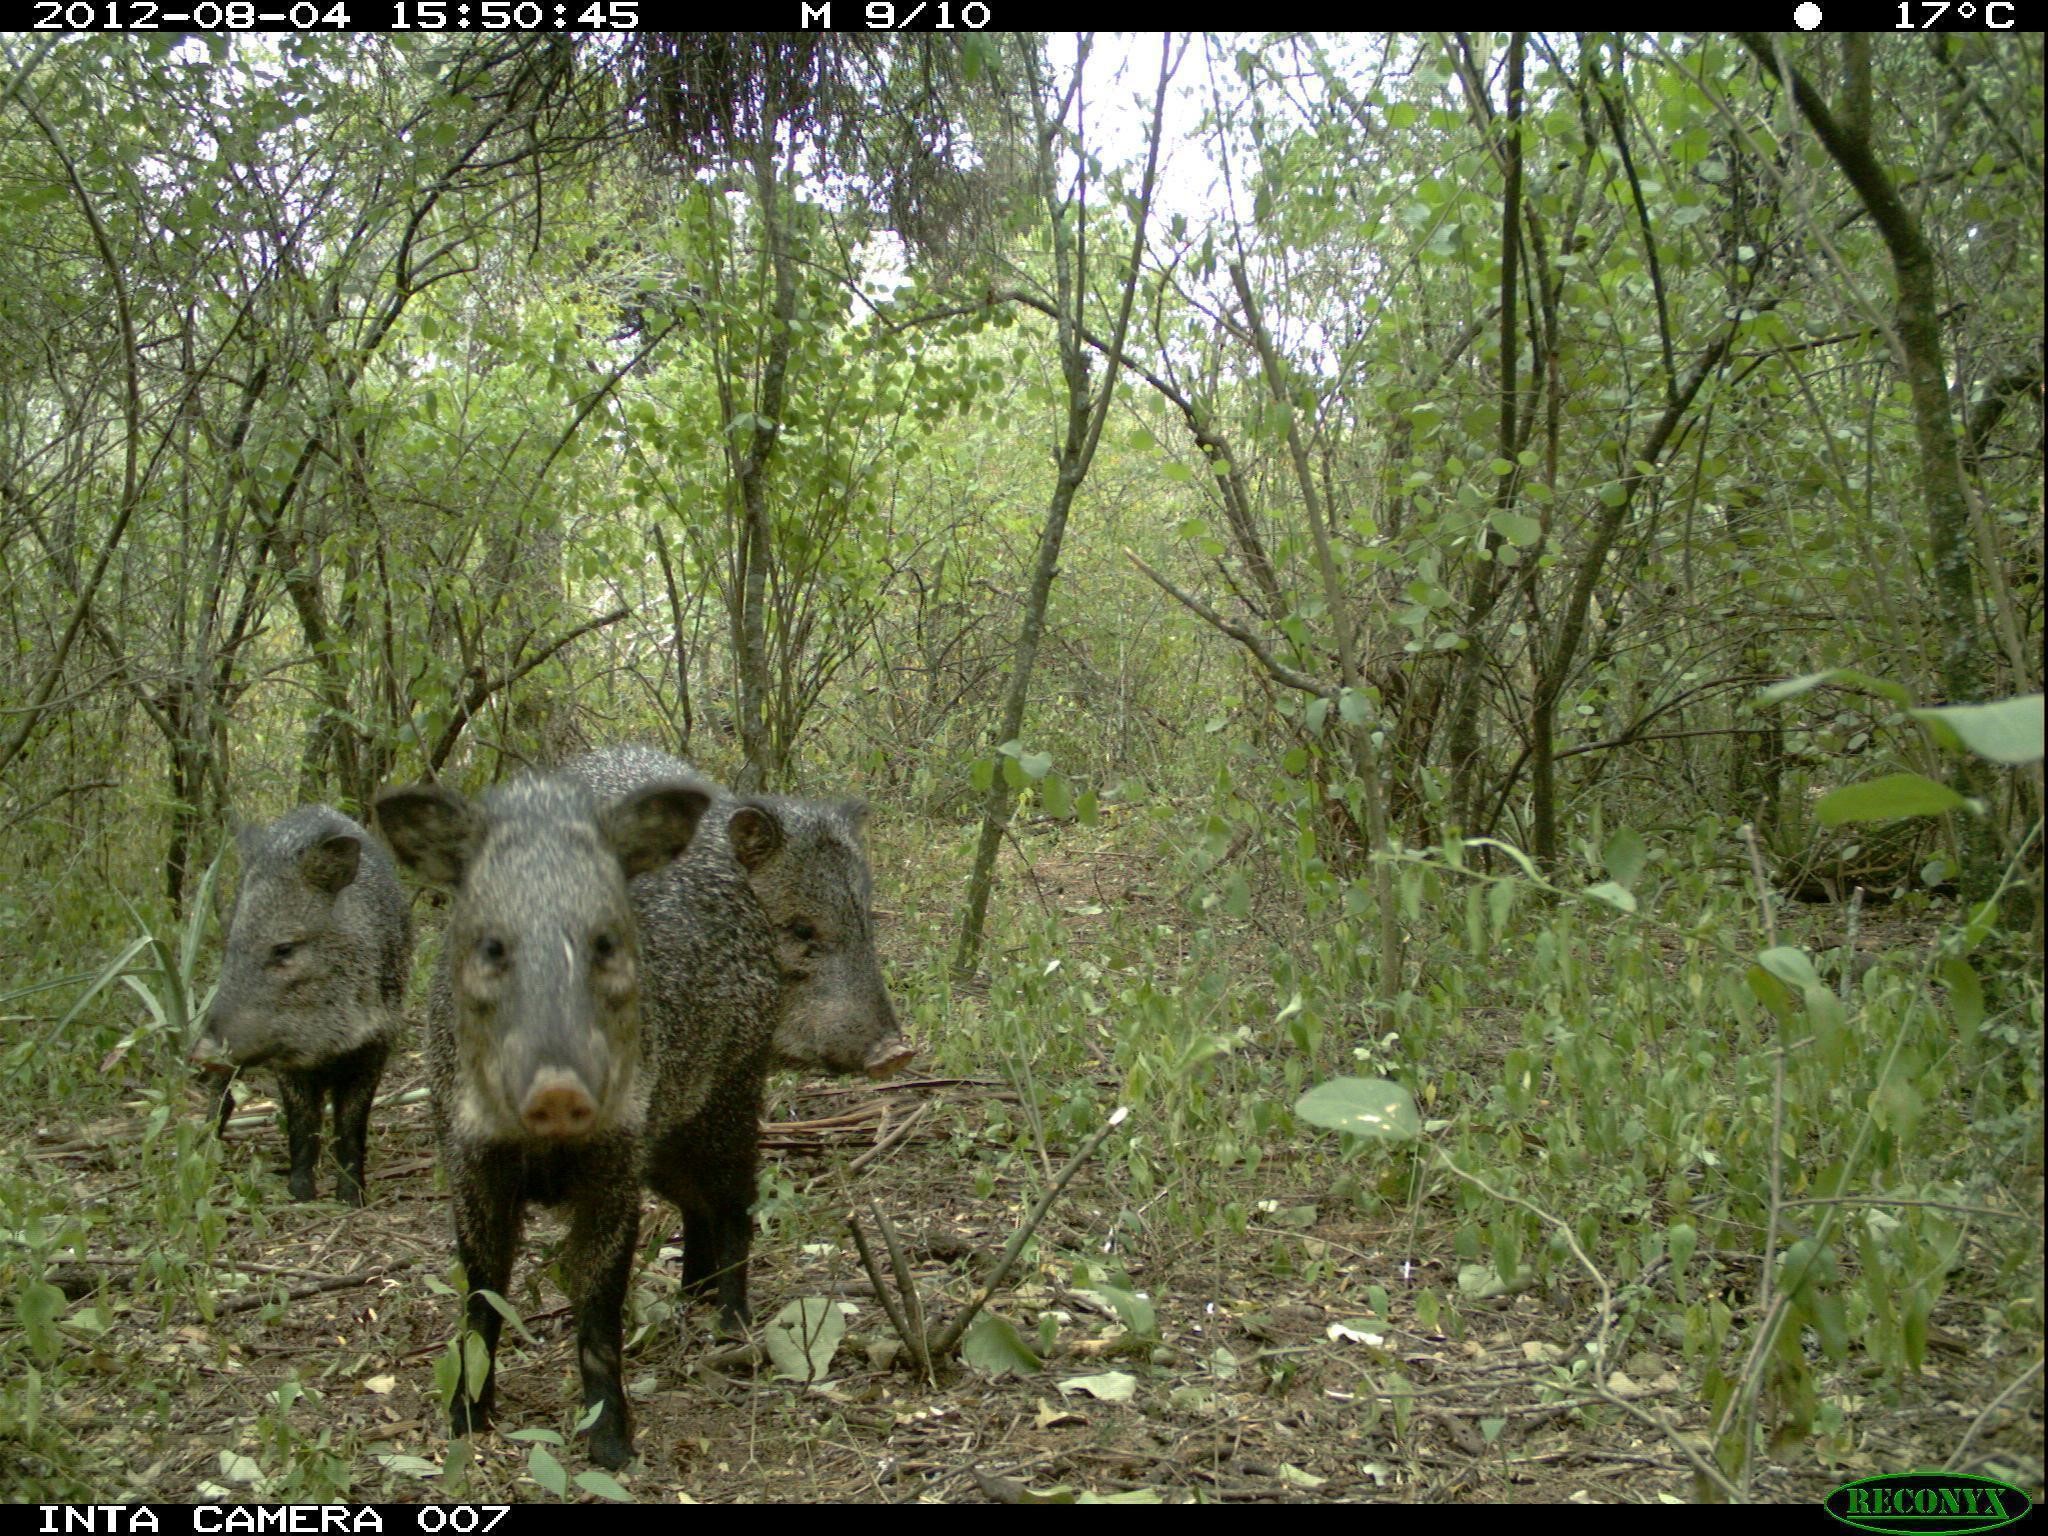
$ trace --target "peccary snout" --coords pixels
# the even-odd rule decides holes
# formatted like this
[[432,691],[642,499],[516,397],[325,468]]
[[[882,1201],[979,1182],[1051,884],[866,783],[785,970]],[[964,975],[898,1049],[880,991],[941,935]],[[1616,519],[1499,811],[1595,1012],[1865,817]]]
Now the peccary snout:
[[537,1074],[524,1102],[521,1117],[526,1128],[537,1136],[553,1141],[571,1141],[589,1134],[597,1125],[597,1107],[580,1077],[563,1069],[544,1069]]

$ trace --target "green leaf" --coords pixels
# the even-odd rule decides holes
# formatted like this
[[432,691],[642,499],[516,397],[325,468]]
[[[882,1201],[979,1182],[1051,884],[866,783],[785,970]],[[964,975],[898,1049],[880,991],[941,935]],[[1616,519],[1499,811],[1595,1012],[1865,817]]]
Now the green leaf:
[[569,1482],[564,1468],[545,1446],[536,1444],[530,1448],[527,1465],[529,1473],[535,1481],[558,1497],[567,1497]]
[[1679,1222],[1672,1225],[1666,1232],[1666,1251],[1674,1274],[1683,1275],[1689,1265],[1697,1247],[1697,1231],[1690,1223]]
[[1084,1392],[1100,1401],[1115,1403],[1129,1402],[1133,1399],[1137,1383],[1136,1378],[1128,1373],[1114,1371],[1068,1378],[1055,1384],[1062,1393]]
[[1049,752],[1024,753],[1019,760],[1022,771],[1031,781],[1043,780],[1051,768],[1053,760]]
[[1064,778],[1057,774],[1049,774],[1041,786],[1042,803],[1047,814],[1065,820],[1073,814],[1073,802],[1070,789]]
[[2035,693],[1986,704],[1947,706],[1910,710],[1912,717],[1930,725],[1939,739],[1945,726],[1953,738],[1943,745],[1959,745],[1980,757],[2005,765],[2021,765],[2043,760],[2044,711],[2042,693]]
[[61,1337],[55,1323],[68,1303],[60,1288],[43,1281],[32,1281],[23,1287],[17,1298],[15,1309],[33,1353],[46,1363],[55,1358],[61,1346]]
[[608,1473],[594,1468],[580,1472],[574,1479],[576,1486],[584,1491],[615,1502],[627,1503],[634,1502],[634,1496]]
[[1792,986],[1803,988],[1821,985],[1821,979],[1809,956],[1801,949],[1789,946],[1779,946],[1760,953],[1757,957],[1757,963],[1772,975]]
[[1098,1284],[1082,1290],[1078,1293],[1113,1308],[1129,1332],[1142,1338],[1155,1339],[1159,1336],[1156,1313],[1151,1301],[1128,1290],[1104,1284]]
[[1598,883],[1587,888],[1586,895],[1610,905],[1623,912],[1632,914],[1637,911],[1636,899],[1630,891],[1615,882],[1610,881]]
[[1974,1032],[1984,1019],[1986,1004],[1982,985],[1975,971],[1964,958],[1947,956],[1939,962],[1938,971],[1950,994],[1951,1004],[1959,1030],[1966,1034]]
[[1381,1140],[1410,1141],[1420,1137],[1420,1121],[1411,1095],[1400,1085],[1387,1080],[1344,1077],[1320,1085],[1303,1094],[1294,1107],[1297,1116],[1311,1125]]
[[1759,705],[1779,703],[1826,684],[1875,694],[1903,708],[1910,704],[1909,696],[1904,688],[1897,684],[1854,669],[1839,668],[1803,675],[1775,685],[1759,694],[1756,701]]
[[985,794],[992,788],[995,770],[995,760],[991,758],[979,758],[972,765],[970,773],[971,782],[976,792]]
[[780,1373],[797,1381],[813,1382],[825,1379],[845,1330],[845,1320],[837,1305],[825,1297],[807,1297],[788,1303],[762,1331],[763,1345]]
[[1909,816],[1937,814],[1965,808],[1970,802],[1949,787],[1914,773],[1898,773],[1834,790],[1820,801],[1815,811],[1823,827],[1832,827],[1853,822],[1890,820]]
[[1603,851],[1603,862],[1612,880],[1624,888],[1632,889],[1646,859],[1647,849],[1641,837],[1632,830],[1624,827],[1614,833]]
[[1539,542],[1542,534],[1541,521],[1528,516],[1506,511],[1494,511],[1489,520],[1493,528],[1518,548],[1531,548]]
[[1042,1361],[1025,1344],[1013,1325],[992,1313],[984,1312],[968,1330],[961,1342],[961,1356],[969,1365],[991,1376],[1010,1374],[1022,1376],[1042,1370]]

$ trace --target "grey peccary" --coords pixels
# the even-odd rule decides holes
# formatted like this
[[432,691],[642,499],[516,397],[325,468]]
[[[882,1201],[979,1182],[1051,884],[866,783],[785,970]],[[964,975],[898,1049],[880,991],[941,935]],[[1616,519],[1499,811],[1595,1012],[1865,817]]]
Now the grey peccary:
[[747,1263],[758,1151],[758,1116],[776,1000],[774,962],[765,919],[740,870],[727,864],[678,862],[711,799],[710,787],[683,777],[654,782],[606,803],[566,776],[515,779],[475,801],[436,787],[388,791],[377,799],[377,821],[403,864],[454,894],[428,1017],[427,1058],[436,1134],[452,1197],[458,1252],[471,1288],[467,1316],[493,1362],[483,1382],[452,1406],[451,1433],[460,1436],[490,1420],[501,1315],[479,1291],[506,1292],[525,1205],[564,1206],[569,1229],[561,1267],[574,1312],[584,1403],[599,1409],[589,1431],[592,1460],[616,1468],[632,1456],[632,1428],[621,1381],[622,1319],[644,1185],[676,1204],[684,1216],[684,1281],[696,1288],[714,1287],[727,1326],[747,1319]]
[[220,982],[193,1057],[277,1071],[289,1150],[289,1190],[295,1199],[313,1198],[323,1109],[332,1098],[338,1198],[360,1205],[364,1200],[367,1126],[375,1091],[400,1024],[412,953],[408,907],[389,854],[356,822],[328,806],[310,806],[238,835],[242,879],[226,942]]
[[[686,858],[693,863],[732,858],[744,868],[774,935],[781,1003],[772,1047],[778,1065],[887,1076],[915,1053],[901,1034],[874,949],[872,879],[860,835],[866,807],[859,800],[815,800],[763,795],[739,797],[717,790]],[[591,752],[564,765],[562,771],[589,785],[602,798],[616,797],[649,783],[695,773],[686,763],[649,747],[628,745]]]

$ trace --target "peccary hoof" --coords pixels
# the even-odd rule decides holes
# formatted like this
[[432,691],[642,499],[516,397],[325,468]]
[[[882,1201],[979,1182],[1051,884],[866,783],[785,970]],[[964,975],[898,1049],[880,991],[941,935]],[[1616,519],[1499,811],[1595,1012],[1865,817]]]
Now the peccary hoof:
[[491,1411],[488,1404],[472,1402],[465,1397],[459,1397],[450,1410],[449,1439],[465,1438],[475,1432],[489,1430],[491,1423]]
[[723,1304],[719,1309],[715,1331],[724,1338],[737,1338],[743,1335],[752,1322],[751,1306],[742,1301],[736,1306]]
[[610,1413],[599,1419],[589,1432],[589,1455],[594,1464],[609,1470],[619,1469],[632,1459],[633,1451],[631,1430]]
[[316,1186],[311,1173],[293,1170],[288,1177],[288,1190],[293,1200],[308,1201],[316,1198]]

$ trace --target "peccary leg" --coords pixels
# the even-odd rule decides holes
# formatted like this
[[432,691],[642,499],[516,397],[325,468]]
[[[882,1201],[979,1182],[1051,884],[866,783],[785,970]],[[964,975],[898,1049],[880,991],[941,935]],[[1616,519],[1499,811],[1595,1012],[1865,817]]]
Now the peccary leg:
[[388,1041],[376,1040],[328,1067],[327,1075],[333,1094],[335,1129],[335,1154],[338,1164],[337,1197],[347,1203],[360,1206],[365,1202],[366,1181],[365,1174],[367,1130],[372,1104],[389,1049]]
[[500,1313],[478,1292],[489,1289],[502,1297],[506,1292],[518,1237],[521,1202],[517,1153],[492,1157],[488,1148],[468,1151],[451,1178],[458,1253],[470,1290],[466,1315],[469,1328],[483,1340],[486,1357],[486,1377],[481,1384],[465,1381],[451,1406],[450,1438],[459,1438],[489,1425],[495,1394],[495,1356],[503,1319]]
[[585,1410],[596,1405],[600,1410],[589,1431],[589,1452],[595,1464],[615,1470],[632,1457],[632,1428],[622,1382],[623,1311],[638,1231],[638,1193],[628,1170],[619,1181],[593,1181],[588,1193],[573,1206],[563,1265],[577,1327],[578,1358]]
[[319,1157],[323,1094],[320,1078],[312,1072],[289,1070],[279,1072],[280,1100],[283,1107],[289,1154],[288,1189],[295,1200],[309,1200],[315,1197],[315,1168]]
[[[747,1269],[752,1227],[749,1211],[755,1191],[756,1141],[752,1135],[718,1136],[715,1129],[700,1124],[680,1128],[665,1138],[649,1167],[648,1183],[680,1209],[684,1223],[683,1287],[692,1294],[714,1293],[719,1304],[720,1326],[731,1332],[752,1319],[747,1294]],[[741,1110],[751,1118],[752,1107]]]

